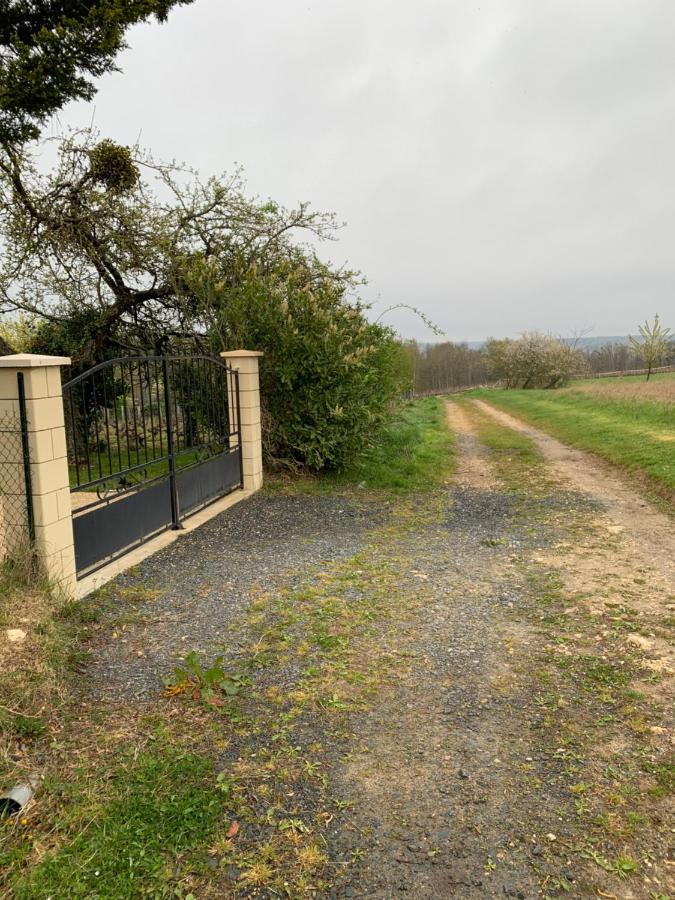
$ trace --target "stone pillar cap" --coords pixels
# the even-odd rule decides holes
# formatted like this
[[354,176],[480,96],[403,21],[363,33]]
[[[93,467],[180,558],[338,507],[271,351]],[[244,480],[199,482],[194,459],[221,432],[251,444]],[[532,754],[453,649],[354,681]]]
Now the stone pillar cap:
[[261,357],[265,355],[263,351],[256,351],[240,349],[239,350],[227,351],[221,351],[219,355],[222,357],[233,358],[256,357]]
[[6,356],[0,356],[0,368],[29,368],[34,367],[65,366],[71,364],[71,357],[54,356],[38,354],[25,354],[14,354]]

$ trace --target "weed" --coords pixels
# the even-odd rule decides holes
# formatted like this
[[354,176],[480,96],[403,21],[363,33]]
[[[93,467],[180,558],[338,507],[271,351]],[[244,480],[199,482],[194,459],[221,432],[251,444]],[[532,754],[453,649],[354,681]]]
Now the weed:
[[184,659],[185,668],[176,667],[172,675],[164,676],[165,695],[169,697],[187,693],[193,700],[200,700],[211,705],[220,705],[222,696],[232,697],[238,694],[244,685],[248,683],[244,675],[227,675],[222,667],[223,657],[219,656],[214,661],[212,665],[205,667],[200,663],[199,657],[196,651],[191,651]]
[[644,771],[650,774],[654,777],[656,784],[650,791],[651,796],[657,799],[666,797],[672,795],[675,790],[675,762],[671,761],[660,763],[651,763],[647,762],[643,764]]

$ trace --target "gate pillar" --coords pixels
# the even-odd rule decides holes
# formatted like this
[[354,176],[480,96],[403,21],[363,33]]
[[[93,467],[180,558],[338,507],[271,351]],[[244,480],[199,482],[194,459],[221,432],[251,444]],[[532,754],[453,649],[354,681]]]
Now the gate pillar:
[[[19,415],[21,405],[25,411],[24,427],[27,434],[27,447],[30,464],[26,479],[27,501],[32,508],[36,554],[49,578],[64,590],[71,591],[75,583],[75,562],[68,466],[60,367],[71,363],[70,358],[28,354],[16,354],[0,358],[0,411],[14,410]],[[20,392],[24,394],[25,402],[20,403]]]
[[[259,358],[265,354],[259,351],[235,350],[222,352],[219,354],[231,368],[238,371],[239,399],[238,410],[236,402],[230,404],[230,426],[233,431],[240,427],[243,476],[243,487],[247,490],[256,490],[262,487],[263,478],[261,434],[261,419],[259,373]],[[240,416],[240,422],[236,422],[238,411]],[[230,395],[234,396],[234,391],[230,390]]]

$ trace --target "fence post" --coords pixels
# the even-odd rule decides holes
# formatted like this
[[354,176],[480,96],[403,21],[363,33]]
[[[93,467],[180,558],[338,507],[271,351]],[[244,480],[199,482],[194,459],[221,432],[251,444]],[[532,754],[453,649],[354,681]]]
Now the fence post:
[[75,585],[75,561],[68,465],[61,384],[60,366],[70,365],[70,358],[28,354],[16,354],[0,358],[0,412],[20,415],[20,389],[23,395],[22,409],[26,412],[22,430],[27,437],[30,466],[29,476],[21,481],[32,493],[32,504],[26,497],[26,508],[32,505],[36,555],[50,578],[64,589],[70,591]]
[[[259,360],[264,354],[259,351],[237,350],[219,353],[231,368],[238,371],[240,421],[236,422],[237,414],[236,403],[230,402],[230,424],[232,431],[240,429],[243,476],[243,487],[248,490],[259,490],[263,482],[259,372]],[[230,397],[234,396],[231,389]]]

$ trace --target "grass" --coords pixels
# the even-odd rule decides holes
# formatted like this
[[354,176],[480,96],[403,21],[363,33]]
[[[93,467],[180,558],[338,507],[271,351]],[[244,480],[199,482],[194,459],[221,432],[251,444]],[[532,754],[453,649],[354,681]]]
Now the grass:
[[648,384],[643,379],[621,378],[582,382],[568,388],[553,391],[535,390],[476,390],[469,395],[485,400],[551,433],[569,444],[595,453],[615,465],[643,478],[649,487],[662,498],[671,499],[675,494],[675,375],[654,376]]
[[[49,791],[62,801],[60,834],[72,832],[71,839],[60,848],[46,854],[37,864],[20,872],[13,885],[13,896],[19,900],[37,897],[86,897],[115,898],[139,896],[150,886],[153,896],[175,896],[175,860],[180,854],[182,865],[186,864],[186,854],[197,849],[203,856],[222,816],[223,801],[216,790],[212,764],[207,758],[166,746],[134,757],[127,752],[121,754],[97,785],[97,791],[89,795],[81,782],[52,782]],[[22,850],[30,852],[30,839],[15,848],[13,863],[21,863]],[[189,859],[191,869],[199,865],[199,853]]]
[[[398,495],[432,490],[442,484],[454,469],[454,439],[446,424],[445,405],[441,398],[429,397],[402,403],[397,409],[391,420],[378,435],[373,444],[367,447],[353,463],[341,472],[327,472],[315,477],[296,479],[293,488],[313,492],[332,492],[337,489],[353,486]],[[273,490],[289,486],[287,481],[268,476],[267,485]]]

